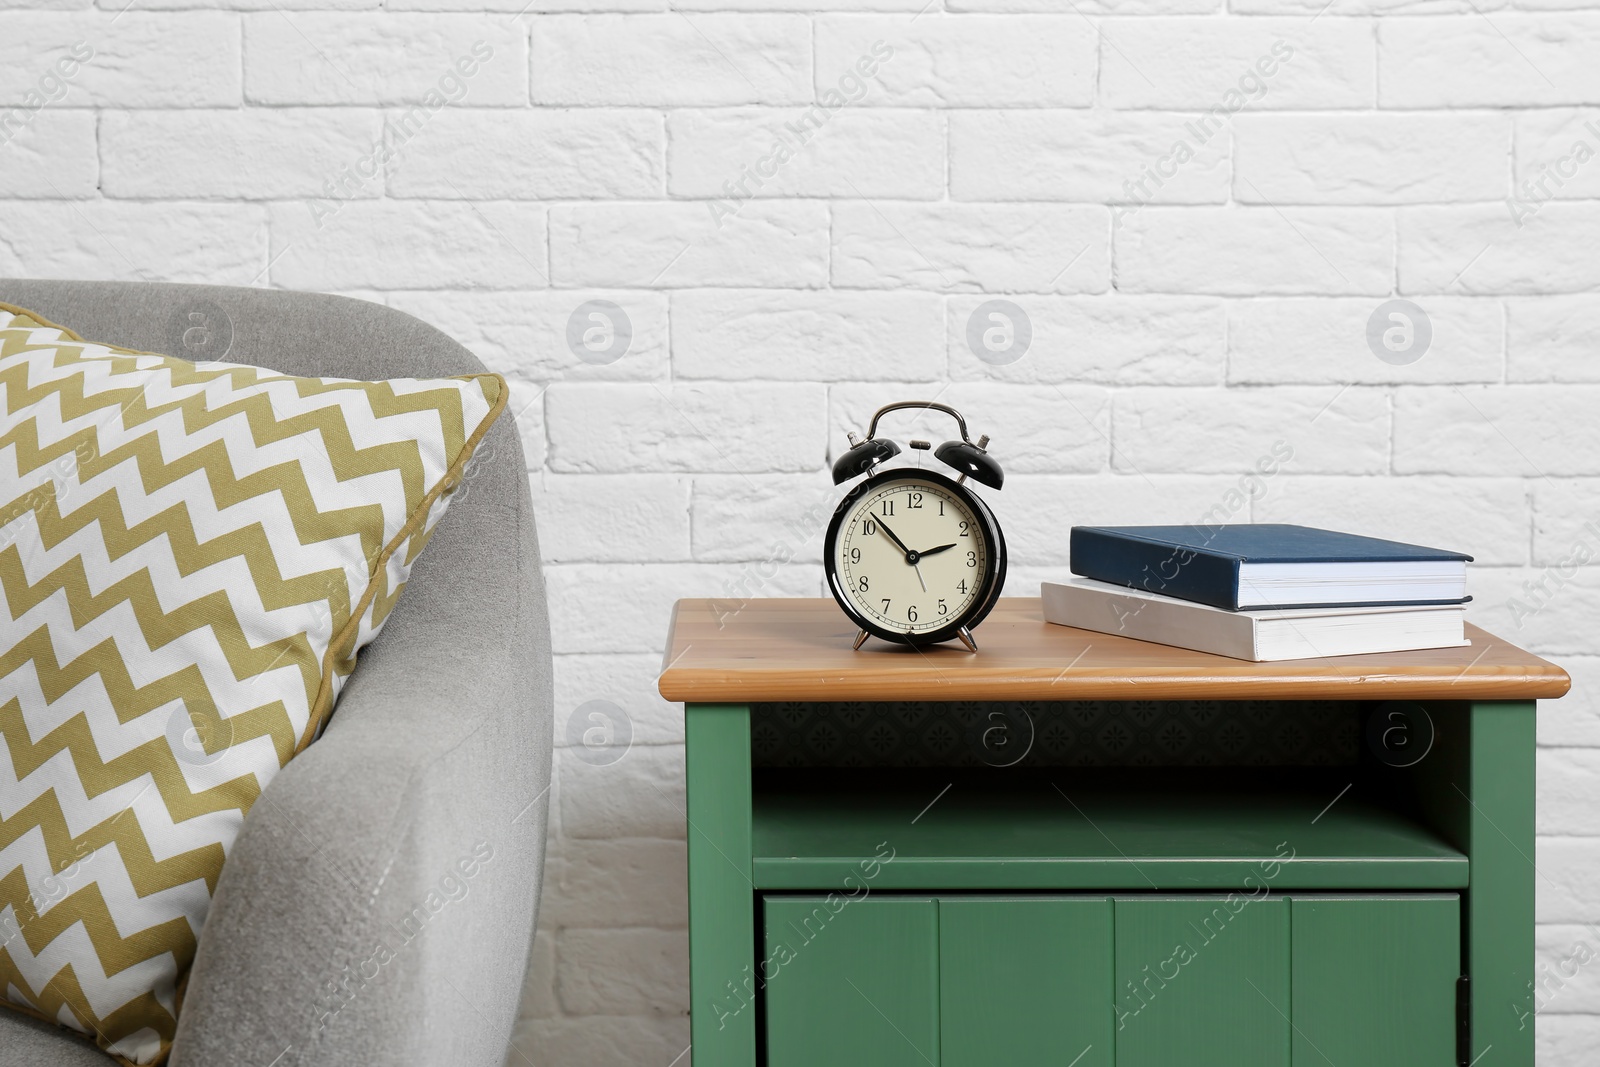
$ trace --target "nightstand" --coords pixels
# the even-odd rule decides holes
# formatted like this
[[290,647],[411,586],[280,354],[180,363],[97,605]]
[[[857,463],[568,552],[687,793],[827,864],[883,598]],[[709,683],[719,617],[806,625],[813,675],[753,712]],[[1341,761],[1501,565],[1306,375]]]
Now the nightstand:
[[1324,1067],[1441,1067],[1478,1058],[1501,1067],[1533,1065],[1535,699],[1562,696],[1570,685],[1562,669],[1470,626],[1471,647],[1309,661],[1252,663],[1046,624],[1036,598],[1003,599],[980,631],[981,651],[871,644],[852,652],[855,631],[830,599],[678,602],[659,691],[686,708],[692,1036],[696,1067],[1070,1065],[1078,1067]]

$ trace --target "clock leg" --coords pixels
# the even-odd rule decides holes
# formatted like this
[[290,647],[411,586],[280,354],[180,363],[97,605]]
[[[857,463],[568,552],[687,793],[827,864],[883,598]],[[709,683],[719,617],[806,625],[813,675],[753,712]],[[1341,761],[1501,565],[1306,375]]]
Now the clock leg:
[[869,636],[868,632],[862,628],[858,633],[853,644],[853,650],[859,650]]
[[969,629],[965,627],[960,627],[957,632],[957,636],[970,652],[976,653],[978,650],[975,639]]

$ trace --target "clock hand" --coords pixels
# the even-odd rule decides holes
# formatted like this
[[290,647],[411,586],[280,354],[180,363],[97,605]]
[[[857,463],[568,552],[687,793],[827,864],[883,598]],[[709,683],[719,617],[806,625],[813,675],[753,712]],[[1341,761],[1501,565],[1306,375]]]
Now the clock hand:
[[949,549],[955,547],[954,543],[939,546],[919,552],[918,555],[923,558]]
[[924,593],[928,592],[924,579],[920,572],[920,568],[915,562],[912,565]]
[[907,557],[907,562],[911,562],[912,551],[904,543],[880,518],[876,521],[878,525],[886,534],[900,549]]

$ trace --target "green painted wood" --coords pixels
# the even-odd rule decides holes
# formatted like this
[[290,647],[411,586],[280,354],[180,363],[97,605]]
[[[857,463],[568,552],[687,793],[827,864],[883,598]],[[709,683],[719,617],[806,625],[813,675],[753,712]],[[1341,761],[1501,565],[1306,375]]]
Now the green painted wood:
[[826,896],[770,897],[764,898],[767,1064],[776,1067],[939,1067],[938,906],[934,900],[898,897],[863,897],[854,901],[837,892]]
[[1217,775],[1144,774],[1131,770],[1106,778],[1075,771],[1051,779],[1020,773],[945,772],[940,774],[836,773],[830,776],[761,772],[754,797],[754,877],[762,889],[815,889],[839,886],[863,856],[874,855],[880,842],[891,842],[896,855],[874,882],[874,889],[1010,890],[1234,890],[1245,886],[1287,841],[1295,859],[1281,865],[1271,884],[1274,889],[1457,889],[1468,882],[1468,863],[1461,851],[1418,822],[1367,800],[1360,782],[1317,818],[1352,779],[1305,774],[1242,787],[1236,771],[1220,782]]
[[1425,759],[1394,777],[1444,837],[1470,857],[1471,884],[1462,897],[1464,939],[1463,970],[1469,977],[1471,993],[1468,1059],[1483,1067],[1534,1067],[1534,977],[1535,809],[1535,706],[1532,701],[1426,703],[1436,729],[1436,743]]
[[996,1064],[1112,1067],[1114,1060],[1111,1005],[1113,909],[1109,898],[983,898],[940,898],[939,903],[942,1067],[992,1067]]
[[750,716],[746,705],[690,705],[685,706],[691,1037],[697,1067],[753,1067],[756,1053],[756,999],[760,980],[754,959],[757,940],[751,858]]
[[1456,1054],[1456,982],[1460,972],[1460,910],[1457,896],[1361,897],[1290,897],[1292,961],[1292,1067],[1454,1067]]
[[1116,1028],[1116,1067],[1289,1067],[1290,970],[1289,907],[1285,899],[1267,896],[1253,899],[1240,895],[1181,898],[1123,897],[1115,898]]

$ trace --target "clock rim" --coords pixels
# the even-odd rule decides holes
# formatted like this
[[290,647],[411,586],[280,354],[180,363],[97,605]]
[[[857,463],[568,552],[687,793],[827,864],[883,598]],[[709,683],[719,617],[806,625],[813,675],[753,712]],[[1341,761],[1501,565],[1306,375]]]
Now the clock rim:
[[[824,537],[824,569],[830,592],[849,619],[872,636],[897,644],[916,646],[940,643],[954,639],[961,628],[974,629],[987,617],[1000,597],[1007,571],[1006,543],[1000,525],[986,502],[969,488],[940,472],[914,467],[896,467],[876,471],[849,490],[836,507]],[[964,615],[957,615],[948,625],[919,634],[888,630],[872,619],[861,614],[842,589],[836,558],[837,539],[844,519],[859,498],[874,488],[896,479],[923,479],[952,493],[963,500],[978,520],[991,550],[982,575],[986,586]]]

